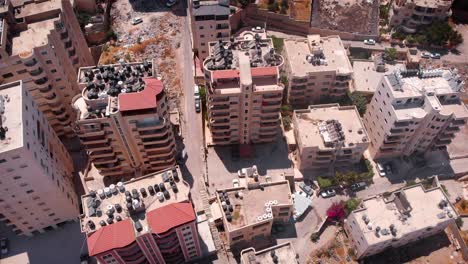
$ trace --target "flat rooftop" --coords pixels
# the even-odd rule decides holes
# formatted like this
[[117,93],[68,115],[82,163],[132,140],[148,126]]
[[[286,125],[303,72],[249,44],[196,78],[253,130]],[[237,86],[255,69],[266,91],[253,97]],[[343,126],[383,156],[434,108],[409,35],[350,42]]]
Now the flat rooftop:
[[[362,205],[365,209],[358,209],[351,214],[356,218],[354,223],[361,230],[363,239],[369,244],[379,243],[397,238],[401,238],[410,233],[419,230],[434,227],[450,219],[456,219],[457,214],[446,196],[440,188],[435,188],[426,190],[420,185],[416,185],[394,193],[386,199],[381,196],[373,197],[363,201]],[[395,228],[396,232],[391,235],[390,228],[391,224]],[[368,219],[368,223],[365,222],[364,218]],[[375,231],[378,226],[380,231]]]
[[12,55],[16,55],[27,54],[31,53],[33,48],[45,45],[48,43],[48,35],[50,31],[54,29],[54,23],[57,19],[50,19],[46,20],[27,24],[27,30],[22,31],[17,35],[12,37]]
[[[367,134],[364,128],[358,112],[354,106],[339,106],[339,104],[330,104],[326,105],[315,105],[311,106],[307,109],[299,110],[295,110],[294,114],[297,121],[297,127],[294,128],[297,132],[298,141],[300,141],[304,147],[312,147],[316,146],[320,149],[335,148],[333,143],[328,144],[328,142],[344,142],[344,147],[351,147],[358,143],[369,142]],[[341,127],[342,134],[344,139],[336,141],[334,133],[340,133],[331,126]],[[331,123],[339,123],[340,125],[333,124]]]
[[364,93],[374,93],[379,83],[384,75],[392,72],[397,69],[405,69],[405,65],[403,63],[389,64],[385,64],[386,72],[380,72],[376,71],[374,61],[369,61],[353,60],[354,84],[352,87],[353,91]]
[[453,1],[441,0],[413,0],[414,4],[418,6],[425,7],[434,8],[446,6],[451,6],[451,5]]
[[20,13],[15,15],[16,18],[25,18],[30,17],[41,14],[42,17],[44,13],[55,14],[59,14],[62,7],[62,5],[61,0],[49,0],[41,2],[21,1],[23,2],[16,7],[20,8],[21,12]]
[[[296,259],[297,255],[295,250],[291,242],[285,243],[273,246],[260,251],[255,251],[254,247],[246,249],[241,252],[241,264],[266,264],[277,263],[281,264],[292,263],[298,263]],[[276,258],[277,262],[274,261]]]
[[[154,173],[121,183],[104,188],[91,191],[82,197],[83,213],[80,219],[82,232],[89,234],[97,231],[101,228],[119,222],[129,219],[134,223],[137,219],[142,225],[144,230],[148,230],[148,223],[146,217],[146,213],[165,206],[171,204],[188,201],[190,186],[182,180],[182,175],[178,166],[169,169]],[[135,228],[134,230],[135,234],[139,233]],[[129,194],[132,198],[126,198]],[[118,186],[122,183],[122,187]],[[127,207],[129,202],[130,207]]]
[[[284,48],[286,51],[288,57],[288,61],[291,72],[296,76],[301,76],[305,77],[308,73],[323,72],[335,72],[342,75],[351,75],[353,71],[351,64],[349,61],[346,49],[345,49],[339,36],[320,37],[320,35],[310,35],[306,38],[292,39],[286,39],[284,42]],[[308,61],[309,55],[311,59],[317,59],[317,63]]]
[[22,110],[23,100],[22,95],[23,87],[21,81],[7,83],[9,84],[0,85],[0,112],[4,112],[0,116],[1,120],[0,121],[1,129],[9,130],[5,132],[5,139],[0,141],[0,153],[9,151],[23,147],[23,125]]
[[114,113],[118,111],[126,111],[150,109],[157,107],[157,95],[161,93],[164,89],[162,81],[156,77],[153,67],[153,62],[145,61],[127,64],[122,64],[104,65],[80,68],[78,74],[78,80],[79,86],[83,89],[82,93],[82,97],[73,102],[74,107],[80,111],[79,119],[86,119],[101,118],[110,113]]
[[259,218],[267,214],[265,203],[272,201],[274,202],[273,206],[292,205],[292,199],[288,183],[286,180],[281,182],[277,182],[265,184],[259,184],[262,188],[249,189],[247,188],[233,188],[225,190],[218,190],[218,196],[221,202],[222,201],[221,197],[224,193],[228,198],[233,209],[232,214],[232,221],[225,221],[226,227],[229,231],[235,230],[264,220],[264,219],[259,220]]

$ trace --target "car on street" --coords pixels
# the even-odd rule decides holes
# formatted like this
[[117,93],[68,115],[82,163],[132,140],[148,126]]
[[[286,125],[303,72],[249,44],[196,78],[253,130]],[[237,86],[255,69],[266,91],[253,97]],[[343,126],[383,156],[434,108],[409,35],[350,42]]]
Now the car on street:
[[307,185],[303,182],[302,181],[299,185],[299,186],[304,192],[305,193],[309,196],[312,196],[314,192],[313,191],[311,187]]
[[196,85],[194,87],[194,97],[196,100],[201,98],[200,97],[199,87],[200,86]]
[[430,58],[432,54],[428,52],[422,52],[421,57],[422,58],[429,59]]
[[187,152],[184,148],[179,154],[177,158],[177,163],[180,164],[184,164],[187,158]]
[[381,177],[385,177],[386,175],[385,169],[383,165],[379,163],[376,163],[378,172]]
[[199,98],[198,100],[195,100],[195,107],[196,113],[200,113],[201,109],[200,102]]
[[5,255],[8,254],[9,250],[9,240],[6,238],[1,238],[0,241],[0,249],[1,255]]
[[141,17],[135,17],[137,18],[133,18],[132,21],[132,25],[136,25],[142,23],[143,21]]
[[441,57],[442,56],[438,53],[432,53],[431,56],[432,59],[440,59]]
[[364,44],[369,45],[375,45],[376,43],[376,41],[372,39],[366,39],[365,41],[364,39]]
[[355,192],[366,188],[367,184],[364,182],[357,182],[359,183],[355,183],[350,186],[351,190]]
[[336,195],[336,191],[332,189],[327,189],[329,190],[325,190],[320,193],[320,194],[322,198],[327,198],[332,197]]
[[234,188],[235,186],[235,188],[240,186],[240,184],[238,179],[234,179],[232,180],[233,186]]

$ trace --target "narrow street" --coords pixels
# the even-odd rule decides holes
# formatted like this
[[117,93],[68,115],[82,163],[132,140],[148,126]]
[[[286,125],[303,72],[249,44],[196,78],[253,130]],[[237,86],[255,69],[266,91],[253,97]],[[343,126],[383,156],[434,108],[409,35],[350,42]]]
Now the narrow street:
[[191,185],[192,198],[195,204],[196,211],[201,210],[203,207],[200,195],[199,196],[200,185],[202,182],[204,161],[202,148],[203,146],[201,114],[195,112],[194,91],[193,66],[191,40],[190,35],[188,10],[187,9],[183,24],[182,35],[183,38],[181,42],[182,50],[183,72],[181,77],[184,90],[184,96],[181,105],[183,109],[181,109],[182,115],[182,132],[184,139],[185,148],[187,153],[187,159],[185,165],[180,166],[186,181]]

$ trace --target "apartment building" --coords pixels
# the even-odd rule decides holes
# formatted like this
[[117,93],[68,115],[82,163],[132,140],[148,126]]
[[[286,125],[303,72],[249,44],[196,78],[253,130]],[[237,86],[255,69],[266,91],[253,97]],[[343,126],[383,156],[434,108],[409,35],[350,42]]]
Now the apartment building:
[[229,245],[241,247],[245,245],[250,245],[258,239],[266,238],[270,236],[273,222],[284,223],[289,221],[293,214],[293,202],[289,186],[288,181],[280,181],[280,182],[249,184],[246,187],[242,187],[218,190],[216,194],[217,201],[220,207],[223,222],[227,241]]
[[365,130],[358,112],[355,106],[341,106],[338,104],[327,104],[323,105],[314,105],[302,110],[295,110],[293,115],[294,133],[297,144],[297,159],[299,169],[332,169],[339,167],[348,166],[359,162],[364,152],[368,147],[369,143],[369,139]]
[[70,1],[64,0],[31,1],[18,3],[7,0],[0,5],[0,33],[1,37],[0,46],[0,83],[7,83],[22,80],[24,86],[31,94],[40,111],[45,115],[48,121],[58,136],[73,136],[71,124],[74,117],[74,112],[70,104],[72,97],[80,92],[76,83],[76,75],[79,67],[93,65],[94,61],[89,51]]
[[389,18],[390,26],[395,27],[399,26],[404,31],[407,33],[415,33],[419,27],[429,26],[428,25],[437,20],[443,20],[451,16],[451,6],[454,0],[395,0],[391,5],[389,12]]
[[0,194],[0,220],[12,228],[15,233],[29,236],[52,228],[56,228],[58,224],[75,218],[79,213],[79,203],[72,180],[73,164],[71,157],[58,137],[49,124],[45,116],[40,112],[31,92],[25,88],[21,80],[11,83],[0,85],[0,184],[2,188]]
[[186,263],[200,257],[202,253],[196,223],[196,217],[189,193],[190,187],[183,179],[178,166],[125,182],[119,182],[106,188],[93,191],[86,195],[82,196],[83,213],[80,217],[81,231],[86,234],[89,255],[94,257],[101,263],[123,264],[128,263],[148,263],[153,264]]
[[113,177],[115,181],[123,177],[128,179],[164,169],[175,165],[175,155],[176,149],[173,129],[169,119],[168,102],[162,81],[156,75],[153,62],[144,61],[139,63],[108,65],[80,68],[78,78],[79,86],[83,91],[73,99],[73,105],[77,112],[77,117],[75,131],[88,152],[91,160],[102,176]]
[[322,37],[319,35],[310,35],[306,38],[288,39],[284,40],[284,50],[286,58],[285,69],[289,79],[288,92],[288,102],[294,106],[307,106],[313,104],[332,98],[339,98],[345,95],[352,85],[353,69],[347,55],[347,52],[339,36],[334,36]]
[[280,244],[262,250],[257,252],[254,247],[247,248],[241,251],[241,260],[240,264],[268,264],[272,263],[287,264],[299,264],[298,260],[299,256],[296,252],[291,242],[288,242]]
[[414,153],[423,153],[431,149],[442,148],[449,144],[461,126],[465,125],[468,118],[468,110],[460,99],[463,89],[464,83],[455,70],[447,70],[438,69],[434,70],[418,70],[396,71],[383,77],[378,86],[364,116],[364,123],[370,139],[370,154],[375,158],[380,158],[408,156]]
[[356,258],[361,259],[379,253],[388,248],[397,248],[433,235],[441,232],[458,217],[457,213],[440,187],[425,190],[421,185],[415,185],[393,193],[388,197],[384,197],[380,195],[368,198],[363,201],[360,208],[352,212],[345,221],[344,228],[356,253]]
[[275,52],[271,39],[267,38],[264,30],[255,28],[253,32],[248,30],[232,41],[225,42],[221,41],[209,43],[209,57],[205,60],[203,65],[207,84],[207,95],[208,125],[210,129],[213,145],[245,144],[274,141],[280,131],[280,124],[279,115],[284,87],[279,81],[279,70],[283,64],[283,58]]
[[191,25],[193,49],[197,51],[198,57],[201,61],[205,60],[209,55],[209,43],[215,41],[229,41],[231,31],[229,17],[231,13],[228,0],[216,0],[212,1],[200,0],[191,0]]

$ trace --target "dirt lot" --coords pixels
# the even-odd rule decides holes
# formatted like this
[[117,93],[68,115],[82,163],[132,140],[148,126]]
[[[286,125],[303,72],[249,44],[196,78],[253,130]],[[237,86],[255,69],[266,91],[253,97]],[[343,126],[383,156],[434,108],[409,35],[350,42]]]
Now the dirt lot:
[[[112,28],[116,35],[118,41],[111,41],[105,47],[99,63],[104,64],[116,63],[122,60],[126,62],[141,61],[145,59],[155,59],[158,71],[163,77],[163,81],[170,98],[179,98],[182,92],[180,80],[177,73],[181,71],[181,65],[177,64],[177,58],[180,49],[182,18],[176,14],[173,10],[166,8],[162,0],[147,1],[143,0],[116,0],[113,4],[111,12]],[[133,18],[141,18],[143,22],[136,25],[132,25]]]

